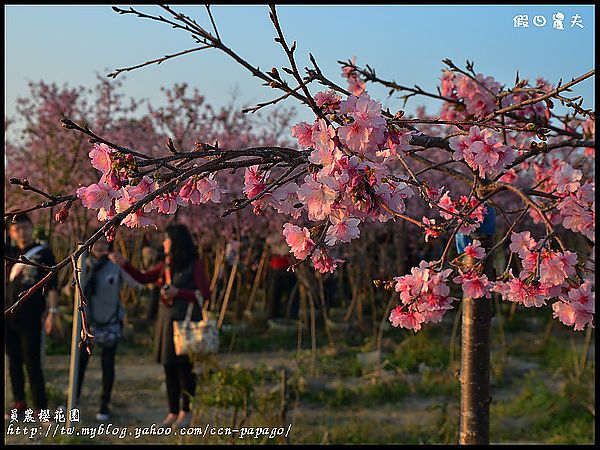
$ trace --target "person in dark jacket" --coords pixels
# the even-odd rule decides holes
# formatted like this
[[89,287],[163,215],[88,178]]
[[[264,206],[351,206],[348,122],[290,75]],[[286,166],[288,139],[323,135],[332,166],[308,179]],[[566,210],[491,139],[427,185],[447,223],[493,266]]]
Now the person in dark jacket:
[[[51,276],[44,289],[39,289],[15,308],[14,312],[5,316],[5,345],[8,362],[14,403],[11,410],[16,409],[18,415],[23,415],[27,407],[25,403],[25,382],[23,366],[25,366],[29,380],[35,413],[48,408],[48,404],[41,360],[41,344],[43,321],[46,334],[50,335],[58,327],[58,294],[56,276]],[[10,238],[17,245],[8,249],[9,256],[16,258],[23,256],[32,262],[46,266],[55,266],[55,259],[47,244],[35,241],[33,237],[33,225],[31,220],[25,213],[15,215],[7,225]],[[15,304],[20,294],[31,288],[43,279],[49,273],[41,267],[19,263],[11,264],[6,266],[5,277],[5,309]]]
[[[184,320],[189,302],[194,304],[191,320],[197,321],[202,319],[201,303],[211,298],[206,272],[190,233],[184,224],[172,224],[166,228],[163,244],[165,258],[144,273],[135,268],[118,253],[111,253],[108,258],[121,266],[139,283],[155,283],[161,287],[161,298],[156,325],[154,345],[154,354],[157,362],[163,365],[165,371],[169,412],[161,424],[164,426],[188,427],[191,422],[190,397],[194,396],[196,383],[193,371],[193,364],[187,355],[176,355],[173,340],[173,320]],[[180,396],[182,401],[180,406]]]

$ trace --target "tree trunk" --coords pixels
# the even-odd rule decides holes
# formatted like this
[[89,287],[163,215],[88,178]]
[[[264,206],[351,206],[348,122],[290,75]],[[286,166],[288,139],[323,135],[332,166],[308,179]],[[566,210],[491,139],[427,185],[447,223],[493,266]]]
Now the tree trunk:
[[[485,297],[474,299],[464,297],[462,301],[462,348],[460,378],[461,390],[459,444],[489,444],[489,419],[490,391],[490,326],[492,307],[491,300]],[[492,246],[493,236],[478,237],[487,253]],[[493,259],[488,257],[483,271],[490,278],[493,274]],[[474,262],[467,260],[467,264]]]

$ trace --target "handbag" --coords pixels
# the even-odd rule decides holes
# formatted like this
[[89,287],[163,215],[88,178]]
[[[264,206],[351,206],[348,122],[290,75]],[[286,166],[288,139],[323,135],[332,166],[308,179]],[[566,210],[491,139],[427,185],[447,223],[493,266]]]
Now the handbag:
[[120,322],[115,322],[104,325],[98,325],[90,324],[90,331],[94,338],[95,342],[104,347],[111,347],[117,344],[117,342],[121,339],[122,335],[122,327]]
[[219,346],[219,337],[215,319],[203,319],[199,321],[191,321],[191,317],[194,304],[190,303],[186,312],[185,320],[181,321],[173,321],[173,339],[176,355],[184,355],[188,354],[195,355],[202,355],[217,354]]
[[[187,308],[186,315],[183,321],[173,320],[173,339],[175,354],[179,356],[186,355],[197,356],[214,354],[218,352],[219,344],[219,339],[218,330],[214,318],[209,318],[209,314],[205,311],[203,315],[203,319],[199,321],[192,321],[191,319],[194,303],[189,303]],[[203,306],[203,298],[199,290],[195,290],[196,298],[201,309]],[[170,271],[166,269],[165,274],[167,284],[170,284]]]

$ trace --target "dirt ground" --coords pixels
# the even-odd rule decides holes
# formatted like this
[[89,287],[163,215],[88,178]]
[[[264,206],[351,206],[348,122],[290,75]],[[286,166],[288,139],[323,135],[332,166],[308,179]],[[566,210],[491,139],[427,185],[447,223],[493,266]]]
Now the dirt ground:
[[[127,426],[130,431],[146,428],[161,421],[167,413],[167,407],[162,366],[153,362],[150,355],[117,354],[116,377],[110,408],[112,417],[109,421],[113,429]],[[350,427],[358,421],[367,421],[375,428],[384,426],[408,429],[434,422],[440,413],[430,407],[437,399],[429,398],[410,397],[402,401],[401,408],[391,405],[375,405],[371,408],[323,408],[310,405],[295,408],[289,411],[287,418],[292,425],[290,432],[292,441],[303,441],[321,435],[320,442],[327,442],[331,437],[327,431],[327,424],[335,423],[342,426],[347,422]],[[97,427],[100,423],[95,420],[101,389],[101,371],[99,357],[92,357],[89,363],[81,396],[80,411],[80,421],[76,426],[76,430],[84,426]],[[88,437],[66,438],[39,435],[31,439],[22,435],[6,435],[6,443],[83,443],[87,442],[96,444],[109,443],[150,443],[173,442],[172,436],[168,442],[165,436],[142,436],[136,440],[135,435],[123,439],[113,436],[96,436],[93,440]],[[223,355],[221,365],[238,364],[245,368],[251,368],[261,364],[273,368],[295,369],[296,361],[288,351],[262,353],[244,353]],[[45,362],[45,374],[47,385],[53,386],[49,398],[51,413],[57,407],[60,397],[57,393],[67,392],[69,358],[64,355],[47,355]],[[331,384],[330,376],[312,381],[322,386]],[[183,439],[185,443],[202,443],[201,437]],[[7,405],[11,405],[10,389],[6,389]],[[215,411],[206,411],[206,417],[215,417]],[[194,426],[205,425],[196,418]],[[213,423],[218,426],[227,426],[227,423]]]
[[[458,395],[419,391],[411,389],[397,401],[365,403],[341,403],[301,401],[290,405],[285,422],[291,425],[288,440],[293,443],[412,443],[453,442],[457,427]],[[190,444],[215,443],[202,436],[135,435],[144,432],[158,432],[151,426],[160,422],[168,412],[162,366],[154,362],[149,350],[145,351],[139,347],[125,346],[117,352],[116,377],[110,408],[112,416],[109,422],[115,435],[98,435],[93,438],[81,434],[82,427],[92,427],[98,431],[101,424],[94,419],[100,402],[101,374],[99,355],[93,354],[87,369],[80,406],[81,419],[72,436],[52,436],[53,428],[47,438],[41,432],[31,439],[21,434],[5,434],[6,444],[28,443],[109,444],[140,443],[149,444],[173,443]],[[537,372],[536,379],[554,389],[560,378],[529,359],[510,355],[506,364],[509,382],[496,386],[492,376],[493,409],[498,404],[508,404],[519,397],[522,391],[521,380],[531,371]],[[264,366],[271,370],[287,369],[290,373],[299,372],[299,362],[293,349],[258,353],[253,352],[225,353],[219,356],[219,367],[238,366],[249,369]],[[66,405],[69,359],[67,355],[46,355],[44,363],[45,375],[51,413],[60,405]],[[325,390],[330,393],[341,387],[345,389],[367,386],[369,379],[364,376],[339,376],[320,372],[316,377],[305,376],[308,389],[316,395]],[[521,444],[530,441],[524,430],[522,413],[506,409],[506,415],[492,418],[492,430],[520,430],[513,433]],[[207,425],[224,427],[231,426],[231,411],[200,406],[200,413],[195,416],[192,426],[203,427]],[[415,384],[423,378],[420,371],[398,378],[398,374],[384,372],[394,383]],[[5,373],[5,411],[12,402],[7,373]],[[243,440],[231,440],[232,443],[268,443],[268,439],[255,440],[251,437]],[[593,343],[589,352],[590,362],[595,358]],[[127,426],[127,434],[123,437],[118,435]],[[271,442],[284,442],[280,439]],[[202,369],[196,365],[195,370]]]

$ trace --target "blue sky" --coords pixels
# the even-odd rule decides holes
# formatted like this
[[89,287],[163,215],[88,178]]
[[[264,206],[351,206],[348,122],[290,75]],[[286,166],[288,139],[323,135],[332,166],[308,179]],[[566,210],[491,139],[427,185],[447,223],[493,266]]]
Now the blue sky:
[[[513,6],[408,6],[404,5],[336,6],[279,6],[280,20],[287,40],[298,40],[297,56],[300,68],[308,64],[308,52],[312,52],[324,73],[337,82],[343,83],[339,61],[356,56],[359,66],[367,63],[376,69],[379,76],[406,85],[418,84],[425,90],[435,91],[443,65],[440,60],[448,57],[461,66],[467,59],[475,61],[476,70],[493,76],[502,83],[513,84],[517,68],[522,78],[542,76],[551,81],[569,80],[594,68],[594,7],[590,5]],[[42,80],[59,84],[95,86],[97,72],[105,75],[114,69],[136,64],[195,46],[193,40],[183,31],[174,30],[163,24],[113,12],[110,6],[5,6],[5,114],[14,115],[16,97],[28,95],[27,82]],[[160,87],[184,81],[200,90],[211,104],[218,106],[229,102],[235,88],[239,91],[239,103],[244,104],[272,99],[276,93],[265,87],[230,58],[213,49],[188,55],[126,74],[122,92],[136,98],[147,98],[160,104]],[[280,67],[288,61],[273,39],[276,34],[269,20],[267,6],[232,6],[214,5],[213,12],[223,42],[259,68]],[[174,6],[210,28],[205,8],[201,6]],[[401,108],[401,102],[394,98],[385,100],[387,90],[373,86],[368,91],[392,109]],[[575,88],[575,93],[586,97],[588,107],[593,107],[593,78]],[[432,113],[439,105],[435,100],[411,99],[406,109],[410,114],[418,104],[425,104]],[[529,14],[529,28],[514,29],[513,18],[517,14]],[[552,14],[559,11],[565,15],[564,31],[552,29]],[[532,22],[534,15],[543,15],[547,21],[546,27],[535,27]],[[570,27],[571,17],[580,14],[584,28]],[[298,104],[298,118],[309,121],[310,113]],[[140,10],[160,14],[162,10],[155,6],[135,7]]]

